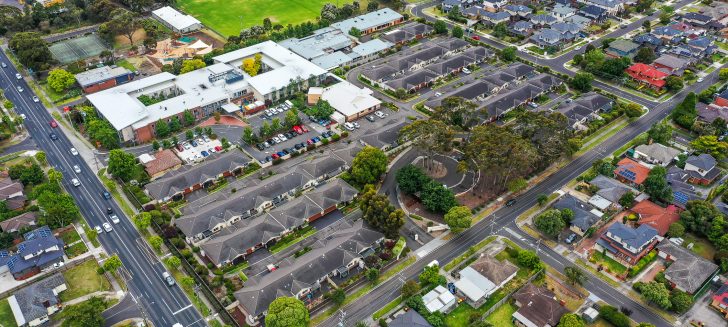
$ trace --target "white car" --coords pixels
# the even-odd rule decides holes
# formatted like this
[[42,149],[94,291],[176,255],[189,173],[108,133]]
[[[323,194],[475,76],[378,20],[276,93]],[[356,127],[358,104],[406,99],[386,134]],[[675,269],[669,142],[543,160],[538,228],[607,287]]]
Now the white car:
[[188,150],[192,148],[192,146],[188,143],[184,143],[183,146],[185,150]]
[[103,223],[103,228],[107,233],[112,231],[113,230],[111,224],[107,223],[109,222],[104,222],[106,223]]
[[111,221],[115,224],[119,224],[120,222],[120,221],[117,215],[113,214],[110,217]]
[[75,148],[71,148],[70,151],[71,154],[75,156],[79,155],[78,154],[78,152]]
[[705,78],[701,77],[697,79],[697,83],[698,81],[699,83],[704,81],[704,79]]
[[60,268],[64,266],[64,262],[60,261],[62,262],[58,262],[53,264],[53,268],[56,269]]
[[383,119],[385,117],[384,113],[380,111],[376,111],[374,114],[378,117]]
[[277,135],[278,139],[279,139],[283,142],[288,140],[283,134],[279,134]]
[[16,74],[16,79],[21,80],[19,79],[23,79],[22,78],[21,74],[17,73]]
[[0,62],[0,66],[2,66],[2,68],[6,68],[7,66],[3,61],[1,64]]
[[206,136],[203,136],[203,140],[206,142],[210,142],[211,140],[208,136],[204,135]]
[[202,138],[198,138],[197,141],[198,144],[205,144],[205,142]]
[[352,123],[354,127],[354,128],[358,129],[360,128],[360,124],[358,122],[354,122]]
[[471,71],[469,69],[465,68],[464,69],[463,67],[462,72],[466,74],[471,74]]
[[277,144],[282,142],[281,141],[277,136],[276,136],[271,139]]
[[76,165],[74,165],[73,168],[74,172],[77,173],[81,173],[81,171],[80,166]]
[[97,235],[102,233],[102,229],[100,225],[99,227],[98,225],[94,227],[95,231],[96,231]]
[[353,131],[355,128],[353,124],[349,122],[346,122],[344,125],[345,128],[350,131]]
[[24,90],[21,86],[17,86],[18,93],[19,92],[23,92]]
[[32,98],[34,102],[37,102],[35,103],[39,102],[39,98],[37,96],[33,96],[33,98]]
[[20,114],[20,117],[24,120],[28,119],[27,118],[25,114]]
[[76,187],[80,186],[81,183],[80,182],[78,179],[74,178],[73,180],[72,178],[72,183],[74,187]]
[[435,93],[435,97],[440,97],[442,94],[443,93],[437,92]]

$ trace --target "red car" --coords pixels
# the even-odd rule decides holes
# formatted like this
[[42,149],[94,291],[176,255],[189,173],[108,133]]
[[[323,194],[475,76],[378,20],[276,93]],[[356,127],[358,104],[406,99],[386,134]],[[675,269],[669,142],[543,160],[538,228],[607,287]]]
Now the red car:
[[270,156],[274,159],[278,159],[279,157],[280,156],[276,153],[275,153]]
[[53,128],[57,128],[58,126],[57,122],[53,120],[51,121],[50,122],[50,126]]
[[214,149],[219,152],[220,151],[221,151],[224,149],[220,146],[216,146]]
[[478,35],[474,35],[473,37],[472,35],[472,39],[476,40],[480,40],[480,37]]
[[299,126],[303,131],[305,133],[309,132],[308,128],[305,125],[301,125]]
[[303,130],[298,126],[293,126],[293,128],[294,132],[300,135],[303,134]]

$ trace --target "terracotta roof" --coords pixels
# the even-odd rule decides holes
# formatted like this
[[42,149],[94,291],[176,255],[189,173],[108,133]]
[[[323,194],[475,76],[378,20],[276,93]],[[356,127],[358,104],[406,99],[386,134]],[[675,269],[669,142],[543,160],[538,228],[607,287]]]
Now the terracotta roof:
[[145,169],[148,174],[152,176],[169,169],[182,164],[182,162],[171,149],[166,149],[161,151],[154,154],[155,159],[145,164]]
[[513,317],[524,318],[538,326],[554,326],[558,325],[561,316],[569,312],[566,308],[560,305],[556,298],[555,294],[547,289],[528,283],[516,292],[512,297],[521,305]]
[[635,205],[635,206],[630,210],[639,215],[638,224],[648,224],[657,230],[660,235],[665,235],[667,232],[671,224],[678,221],[680,217],[677,211],[677,207],[673,205],[669,205],[666,209],[648,200],[644,200]]
[[0,223],[0,227],[3,232],[11,232],[18,231],[23,228],[36,225],[36,216],[34,212],[27,212],[18,216],[10,218],[1,222]]
[[650,171],[650,169],[629,158],[624,158],[618,162],[617,167],[614,172],[617,176],[622,177],[638,185],[643,183]]
[[626,72],[633,78],[641,81],[658,87],[663,87],[667,81],[664,80],[669,74],[659,70],[652,66],[641,63],[636,63],[628,68],[627,68]]

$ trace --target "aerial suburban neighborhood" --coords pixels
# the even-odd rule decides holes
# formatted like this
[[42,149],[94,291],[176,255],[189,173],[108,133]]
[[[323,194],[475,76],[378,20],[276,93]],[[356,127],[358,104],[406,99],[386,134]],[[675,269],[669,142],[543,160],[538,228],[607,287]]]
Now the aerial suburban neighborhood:
[[322,1],[257,0],[1,0],[0,13],[0,326],[123,327],[139,326],[398,327],[609,327],[728,326],[728,2],[713,0],[366,0]]

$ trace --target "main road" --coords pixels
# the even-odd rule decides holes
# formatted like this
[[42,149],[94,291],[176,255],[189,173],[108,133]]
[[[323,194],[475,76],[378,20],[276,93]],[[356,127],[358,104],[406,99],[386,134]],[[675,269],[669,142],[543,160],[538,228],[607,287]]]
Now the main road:
[[[0,69],[0,87],[5,90],[4,96],[15,104],[16,112],[26,116],[24,124],[39,146],[46,154],[49,164],[63,173],[63,186],[74,199],[89,226],[99,226],[106,222],[113,226],[113,232],[99,234],[98,239],[109,255],[117,254],[123,263],[125,272],[120,275],[127,277],[126,284],[133,300],[139,304],[145,318],[149,319],[154,325],[168,327],[180,322],[184,326],[207,326],[205,321],[178,285],[167,286],[161,276],[165,268],[114,200],[106,200],[102,197],[103,185],[87,164],[80,156],[71,154],[70,149],[74,146],[59,128],[51,128],[49,122],[54,119],[41,103],[32,101],[34,94],[24,80],[16,78],[17,71],[4,52],[0,51],[0,62],[6,63],[8,67]],[[108,207],[122,220],[119,224],[113,224],[107,214]],[[74,177],[82,183],[77,187],[73,187],[70,182]],[[74,173],[73,165],[78,165],[81,169],[81,173]],[[56,141],[51,140],[50,133],[55,133],[58,137]],[[23,91],[19,93],[18,86],[22,87]]]

